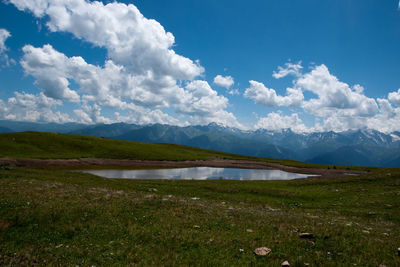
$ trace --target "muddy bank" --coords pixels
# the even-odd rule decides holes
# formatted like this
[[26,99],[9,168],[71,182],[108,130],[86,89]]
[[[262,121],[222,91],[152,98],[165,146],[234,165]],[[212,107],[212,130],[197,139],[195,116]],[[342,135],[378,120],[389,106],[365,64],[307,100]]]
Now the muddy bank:
[[117,159],[86,158],[74,159],[35,159],[13,158],[0,158],[0,164],[6,164],[17,167],[44,167],[48,166],[59,167],[75,167],[82,168],[94,166],[111,166],[129,168],[152,168],[195,167],[215,167],[232,168],[255,169],[276,169],[291,172],[307,174],[317,174],[322,176],[320,177],[335,177],[364,174],[364,172],[343,170],[329,169],[307,168],[292,167],[274,163],[249,161],[243,160],[233,160],[221,159],[207,160],[185,161],[159,161],[139,160]]

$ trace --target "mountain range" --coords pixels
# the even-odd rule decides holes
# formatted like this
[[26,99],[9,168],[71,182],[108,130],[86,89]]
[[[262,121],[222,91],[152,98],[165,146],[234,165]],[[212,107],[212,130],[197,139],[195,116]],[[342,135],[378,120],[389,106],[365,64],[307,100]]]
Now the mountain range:
[[50,123],[41,123],[6,121],[2,120],[0,124],[0,132],[38,131],[68,133],[144,142],[159,143],[173,143],[226,152],[260,157],[290,159],[313,163],[336,165],[349,165],[387,167],[400,167],[400,132],[395,132],[388,134],[373,130],[356,130],[341,132],[296,133],[288,129],[274,131],[261,129],[253,131],[247,131],[223,126],[213,123],[203,126],[189,126],[183,127],[159,124],[145,125],[139,125],[122,123],[89,125],[73,123],[62,124]]

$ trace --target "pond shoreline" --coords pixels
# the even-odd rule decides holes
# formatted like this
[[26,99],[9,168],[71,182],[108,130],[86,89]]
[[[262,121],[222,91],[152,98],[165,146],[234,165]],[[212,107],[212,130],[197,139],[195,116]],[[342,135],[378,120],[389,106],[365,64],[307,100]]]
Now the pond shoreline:
[[365,174],[365,172],[352,170],[310,168],[304,168],[288,166],[275,163],[262,162],[243,160],[220,159],[206,160],[182,161],[163,161],[141,160],[119,159],[86,158],[72,159],[41,159],[19,158],[0,158],[0,165],[6,164],[15,167],[59,167],[72,168],[77,167],[81,168],[88,167],[99,166],[131,168],[168,168],[201,167],[211,167],[232,168],[251,169],[282,170],[288,172],[320,175],[319,178],[331,178]]

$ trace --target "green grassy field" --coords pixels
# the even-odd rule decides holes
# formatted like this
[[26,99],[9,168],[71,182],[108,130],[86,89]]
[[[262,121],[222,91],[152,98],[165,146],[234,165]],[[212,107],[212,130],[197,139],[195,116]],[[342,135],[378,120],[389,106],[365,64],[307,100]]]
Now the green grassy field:
[[[3,165],[0,169],[0,266],[30,266],[34,265],[69,266],[175,266],[278,266],[287,259],[293,266],[376,266],[383,264],[390,266],[400,266],[400,260],[397,250],[400,244],[400,169],[389,169],[375,168],[364,176],[329,179],[318,178],[287,181],[170,181],[106,179],[87,174],[60,170],[13,168]],[[40,134],[36,144],[32,134],[22,134],[20,139],[11,144],[6,143],[16,136],[0,135],[0,149],[3,156],[23,157],[26,150],[26,157],[47,158],[51,157],[66,158],[82,155],[93,157],[108,154],[106,144],[99,148],[89,144],[95,140],[108,142],[109,147],[121,142],[98,138],[73,137],[53,134]],[[180,159],[187,159],[183,150],[197,151],[206,157],[220,157],[212,152],[177,146],[171,146],[176,149],[170,159],[182,152]],[[65,145],[47,141],[55,147],[46,150],[45,138],[65,138]],[[267,256],[256,256],[253,252],[256,247],[268,247],[273,251]],[[131,148],[125,143],[119,147],[127,153],[134,151],[137,143],[133,143]],[[298,238],[301,232],[310,232],[315,236],[312,240]],[[155,145],[160,155],[164,155],[163,145]],[[15,151],[3,151],[7,145]],[[76,143],[76,138],[81,138],[86,141]],[[147,155],[158,155],[150,150]],[[140,158],[141,152],[137,151],[135,155]],[[82,147],[81,151],[76,151],[76,147]]]
[[265,161],[293,166],[312,167],[317,167],[321,165],[311,164],[291,160],[273,159],[268,159],[244,156],[214,151],[173,144],[156,144],[117,140],[79,135],[70,135],[53,133],[33,132],[22,132],[20,133],[6,133],[0,134],[0,157],[27,158],[40,158],[44,159],[55,158],[63,159],[82,158],[101,158],[124,159],[157,160],[171,160],[175,161],[186,160],[205,160],[218,158],[231,159],[240,159],[260,161]]

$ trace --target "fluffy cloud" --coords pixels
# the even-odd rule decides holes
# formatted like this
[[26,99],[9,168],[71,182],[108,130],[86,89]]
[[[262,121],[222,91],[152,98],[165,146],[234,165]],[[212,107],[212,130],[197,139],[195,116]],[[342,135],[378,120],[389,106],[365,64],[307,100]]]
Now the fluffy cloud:
[[48,17],[47,27],[54,32],[59,31],[72,33],[76,37],[89,42],[97,46],[107,48],[108,56],[117,64],[123,65],[133,73],[146,76],[149,71],[155,80],[162,80],[164,76],[170,76],[176,79],[184,80],[191,79],[201,74],[204,70],[201,66],[189,59],[177,54],[171,49],[175,42],[174,36],[170,32],[166,32],[162,25],[152,19],[145,18],[135,6],[115,2],[105,5],[101,2],[95,1],[91,2],[83,0],[62,0],[58,1],[44,0],[10,0],[19,10],[29,10],[37,17]]
[[61,123],[70,122],[73,120],[66,114],[62,113],[58,111],[54,111],[55,108],[62,105],[61,101],[50,98],[46,96],[42,93],[35,95],[26,93],[22,93],[14,92],[15,96],[8,99],[6,103],[0,100],[0,118],[9,120],[28,121],[51,122]]
[[181,113],[191,115],[190,123],[195,124],[205,124],[215,122],[229,126],[234,126],[239,128],[243,128],[241,124],[238,123],[234,115],[226,111],[225,109],[228,105],[228,99],[223,96],[219,96],[216,91],[212,89],[206,81],[196,80],[186,85],[186,90],[182,96],[182,103],[178,106],[177,111]]
[[313,98],[307,101],[303,105],[304,109],[310,113],[314,114],[321,117],[327,117],[337,113],[343,116],[362,116],[369,117],[375,115],[378,111],[378,106],[375,100],[364,95],[363,93],[363,89],[360,85],[356,85],[352,88],[347,84],[340,81],[333,75],[329,71],[325,65],[321,65],[316,67],[310,72],[300,77],[295,83],[299,87],[306,91],[312,92],[318,96],[318,98]]
[[75,60],[70,60],[64,55],[54,50],[50,45],[46,45],[42,48],[35,48],[29,45],[23,47],[24,56],[20,63],[26,73],[31,75],[36,79],[36,83],[43,91],[48,96],[56,99],[78,102],[80,98],[77,93],[69,88],[69,83],[68,79],[72,76],[68,73],[71,65],[75,65],[70,61],[80,61],[77,57]]
[[225,88],[228,89],[234,84],[234,80],[233,77],[229,76],[224,76],[218,75],[214,78],[213,82],[217,85]]
[[388,94],[388,100],[393,104],[400,107],[400,90],[399,88],[397,92],[392,92]]
[[[86,63],[84,59],[80,57],[68,57],[57,51],[50,45],[45,45],[41,48],[36,48],[27,44],[23,49],[24,54],[21,63],[26,73],[34,77],[39,88],[43,90],[46,95],[58,99],[74,102],[79,102],[81,93],[83,100],[96,102],[102,105],[115,108],[127,108],[126,101],[133,102],[143,106],[162,107],[168,106],[170,102],[178,102],[177,93],[180,89],[176,85],[174,80],[170,80],[165,76],[164,85],[169,83],[170,87],[162,86],[160,89],[154,82],[150,84],[149,80],[141,76],[133,76],[122,66],[117,65],[111,60],[106,61],[104,68]],[[70,80],[72,80],[79,85],[79,92],[75,90],[71,89]]]
[[272,107],[283,106],[292,107],[301,105],[304,98],[302,91],[296,88],[286,88],[287,95],[283,96],[277,95],[276,90],[268,88],[263,84],[259,82],[251,80],[250,82],[250,87],[246,89],[244,95],[245,97],[253,100],[257,104]]
[[5,29],[0,29],[0,54],[4,53],[5,52],[7,48],[5,44],[6,39],[7,39],[12,35]]
[[5,29],[1,29],[0,27],[0,63],[5,65],[8,66],[11,64],[15,64],[15,62],[13,59],[9,59],[8,55],[4,52],[6,52],[8,48],[6,47],[5,42],[11,36],[10,32]]
[[276,130],[287,129],[291,129],[292,131],[300,133],[312,131],[309,129],[305,126],[303,122],[299,117],[297,113],[294,113],[289,116],[282,115],[278,113],[274,112],[271,112],[265,117],[260,118],[256,124],[255,127],[257,129],[262,128],[260,129]]
[[[212,89],[206,81],[197,80],[189,82],[184,89],[177,86],[174,80],[170,80],[170,87],[163,87],[158,90],[151,90],[156,87],[146,79],[130,74],[125,67],[117,65],[110,60],[106,62],[104,68],[86,63],[82,57],[68,57],[57,51],[50,45],[45,45],[41,49],[28,45],[23,48],[24,54],[21,63],[26,73],[35,77],[37,86],[48,96],[56,99],[74,102],[82,101],[82,108],[74,110],[74,114],[78,117],[78,121],[84,123],[109,123],[124,118],[133,123],[157,123],[180,124],[177,120],[157,109],[159,107],[174,107],[178,113],[189,116],[190,122],[203,124],[211,122],[217,122],[227,125],[240,126],[233,115],[225,110],[228,105],[228,99],[222,96]],[[108,107],[120,110],[128,110],[131,119],[125,117],[118,114],[116,119],[112,120],[101,116],[101,107]],[[79,87],[71,90],[71,80]]]
[[[274,77],[279,78],[284,77],[290,74],[294,75],[293,88],[288,88],[286,96],[277,95],[276,90],[265,87],[261,82],[250,81],[250,86],[245,92],[244,96],[251,99],[257,104],[273,107],[288,107],[293,106],[301,108],[306,112],[314,116],[318,122],[311,129],[306,129],[302,122],[295,116],[289,116],[283,117],[276,113],[272,113],[266,118],[260,119],[256,126],[264,128],[269,127],[272,129],[285,128],[287,122],[293,123],[292,129],[299,131],[344,131],[352,129],[369,128],[388,132],[400,129],[400,109],[392,108],[391,103],[400,107],[400,91],[390,93],[387,99],[380,99],[376,100],[368,97],[364,94],[364,88],[359,85],[350,86],[346,83],[340,81],[337,77],[330,73],[327,67],[323,64],[312,68],[308,73],[303,74],[299,73],[302,68],[301,63],[295,64],[287,63],[285,68],[279,67],[279,72],[274,72]],[[304,99],[303,92],[310,92],[314,95],[306,99]],[[275,124],[271,121],[284,119],[285,122],[277,121]],[[387,125],[390,120],[391,124]]]
[[145,18],[135,6],[115,2],[105,5],[99,1],[71,0],[52,1],[48,0],[10,0],[18,9],[30,11],[37,17],[48,19],[47,26],[53,32],[68,32],[81,39],[106,49],[108,53],[108,59],[102,67],[89,64],[81,57],[68,57],[57,51],[50,44],[38,48],[27,44],[23,49],[24,55],[21,61],[25,73],[34,77],[36,85],[47,96],[55,99],[78,103],[83,106],[73,111],[80,121],[88,123],[99,122],[108,122],[108,119],[100,115],[103,106],[125,111],[122,116],[119,112],[115,112],[116,119],[128,119],[127,116],[134,116],[129,121],[140,123],[160,122],[178,124],[178,120],[162,112],[162,108],[171,108],[192,122],[205,123],[214,121],[230,125],[239,125],[233,115],[225,110],[228,106],[228,99],[219,95],[204,81],[193,80],[205,71],[198,63],[175,53],[172,48],[175,42],[173,35],[165,30],[157,21]]
[[301,76],[301,71],[303,68],[301,64],[301,62],[295,63],[291,63],[289,62],[285,64],[285,67],[278,66],[278,72],[276,72],[274,71],[272,76],[277,79],[279,79],[285,77],[289,75],[293,75],[297,77]]

